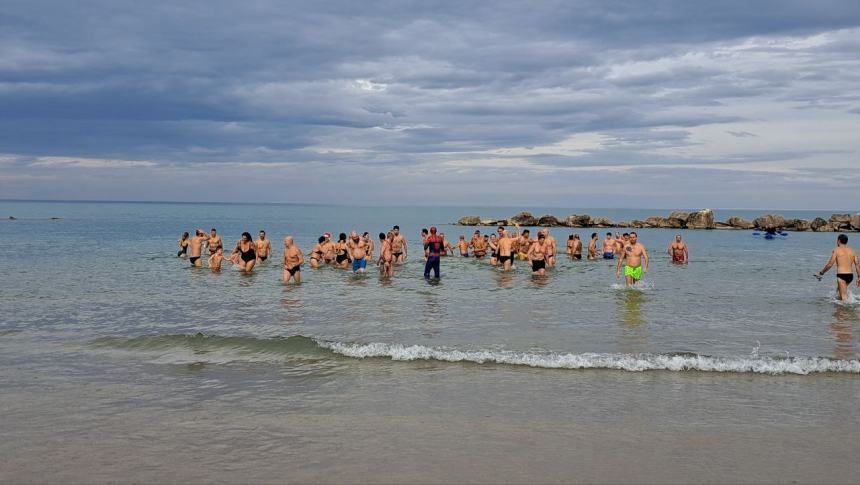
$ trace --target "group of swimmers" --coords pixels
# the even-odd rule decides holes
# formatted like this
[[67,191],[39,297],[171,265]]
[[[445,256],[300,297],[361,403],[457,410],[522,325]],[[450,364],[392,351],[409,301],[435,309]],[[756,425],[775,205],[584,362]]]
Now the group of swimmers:
[[[538,230],[535,239],[531,235],[531,231],[516,225],[513,232],[500,225],[493,234],[483,234],[477,229],[468,242],[462,234],[456,246],[461,257],[487,258],[492,266],[500,266],[503,271],[511,271],[514,259],[528,261],[534,274],[544,276],[547,270],[557,265],[558,243],[547,228]],[[273,255],[272,244],[262,229],[254,241],[249,232],[244,232],[236,243],[229,257],[225,256],[223,241],[214,228],[208,233],[198,228],[192,238],[186,231],[179,240],[179,257],[188,257],[193,266],[202,267],[204,248],[208,249],[208,266],[213,271],[220,271],[224,260],[248,273]],[[377,247],[369,233],[353,231],[348,235],[342,232],[334,242],[331,233],[325,232],[308,255],[311,268],[329,265],[359,273],[367,272],[367,261],[372,261]],[[636,284],[648,270],[649,258],[646,248],[639,242],[636,232],[612,235],[608,233],[603,245],[603,259],[618,259],[616,270],[617,277],[621,276],[622,268],[628,286]],[[393,277],[396,265],[406,262],[408,255],[408,244],[399,227],[395,226],[389,231],[378,235],[379,258],[375,260],[382,277]],[[424,277],[440,278],[440,257],[454,255],[456,251],[444,234],[433,227],[420,231],[425,260]],[[301,267],[305,261],[305,256],[292,237],[284,237],[283,280],[301,282]],[[679,234],[667,249],[674,263],[685,263],[689,256],[688,249]],[[566,247],[566,254],[574,260],[582,260],[582,243],[578,234],[570,234]],[[593,233],[588,247],[587,260],[599,259],[597,247],[598,239],[597,233]]]
[[[513,232],[499,225],[494,234],[483,234],[477,229],[468,242],[462,234],[456,246],[461,257],[488,258],[491,265],[500,266],[503,271],[511,271],[515,259],[528,261],[534,274],[542,276],[557,263],[557,242],[547,228],[537,230],[537,238],[532,238],[529,229],[522,230],[516,225]],[[249,232],[242,233],[229,257],[224,257],[223,242],[214,227],[208,234],[199,228],[192,237],[186,232],[180,237],[178,257],[187,257],[193,266],[202,267],[204,245],[209,249],[208,267],[217,273],[225,261],[248,273],[273,255],[271,242],[262,229],[257,240],[253,240]],[[340,233],[337,241],[332,241],[331,233],[323,233],[308,256],[311,268],[329,265],[359,273],[366,272],[368,260],[373,260],[376,247],[368,231],[360,235],[353,230],[348,237],[346,233]],[[650,259],[646,248],[639,240],[636,232],[612,234],[608,231],[602,245],[602,259],[617,259],[616,277],[620,278],[623,272],[627,286],[633,286],[648,272]],[[849,299],[848,285],[854,280],[853,267],[857,273],[857,285],[860,286],[860,260],[854,250],[847,245],[848,237],[841,233],[837,239],[837,245],[825,267],[815,276],[819,279],[836,264],[837,270],[837,291],[840,301]],[[397,225],[386,233],[379,233],[379,256],[376,261],[381,277],[394,277],[394,267],[407,261],[408,243]],[[455,254],[455,250],[443,233],[437,233],[437,227],[420,230],[425,260],[424,277],[429,278],[432,270],[435,279],[440,277],[440,257]],[[301,267],[304,263],[304,254],[290,235],[284,238],[283,269],[283,281],[301,283]],[[686,264],[689,260],[689,248],[679,233],[666,249],[674,264]],[[572,260],[581,260],[583,249],[579,234],[571,234],[568,238],[565,252]],[[600,259],[598,251],[598,234],[593,232],[586,252],[588,261]]]

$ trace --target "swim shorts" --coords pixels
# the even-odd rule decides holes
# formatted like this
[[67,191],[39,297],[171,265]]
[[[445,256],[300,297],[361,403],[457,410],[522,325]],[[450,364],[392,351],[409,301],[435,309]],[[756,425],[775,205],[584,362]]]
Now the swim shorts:
[[201,258],[199,257],[190,257],[189,260],[189,262],[193,265]]
[[352,267],[353,272],[359,271],[357,270],[359,269],[365,269],[366,267],[366,262],[367,264],[366,258],[359,258],[361,259],[357,259],[353,260]]
[[853,280],[853,273],[837,273],[836,277],[842,280],[847,284],[850,284]]
[[291,274],[291,276],[295,275],[295,273],[300,271],[301,266],[300,264],[286,270]]
[[635,267],[635,268],[628,265],[625,265],[624,271],[624,275],[632,277],[635,280],[641,280],[643,270],[641,266]]
[[603,255],[603,259],[614,259],[614,253],[612,252],[604,252]]
[[545,269],[545,260],[535,260],[533,261],[532,262],[532,272],[536,272],[542,269]]

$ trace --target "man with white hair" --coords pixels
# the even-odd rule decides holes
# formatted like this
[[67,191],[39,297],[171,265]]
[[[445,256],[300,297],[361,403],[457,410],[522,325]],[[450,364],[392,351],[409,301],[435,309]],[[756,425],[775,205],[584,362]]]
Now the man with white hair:
[[287,284],[292,278],[297,284],[301,282],[301,266],[304,261],[304,257],[302,252],[298,246],[294,243],[294,239],[291,235],[284,238],[284,254],[283,259],[284,267],[283,280]]

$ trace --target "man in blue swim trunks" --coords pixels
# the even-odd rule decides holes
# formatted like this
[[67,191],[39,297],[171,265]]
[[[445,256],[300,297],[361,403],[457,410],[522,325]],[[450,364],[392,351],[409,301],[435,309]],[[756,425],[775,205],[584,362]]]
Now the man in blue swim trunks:
[[354,273],[362,273],[366,271],[367,242],[358,235],[357,231],[352,231],[348,242],[347,243],[347,251],[352,260],[352,269]]
[[603,242],[603,259],[614,259],[616,244],[612,237],[612,233],[607,231],[606,236]]

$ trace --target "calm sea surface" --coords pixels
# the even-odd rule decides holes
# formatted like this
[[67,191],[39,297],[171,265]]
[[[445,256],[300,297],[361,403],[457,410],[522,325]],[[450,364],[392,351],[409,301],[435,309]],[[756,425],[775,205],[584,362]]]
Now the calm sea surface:
[[[550,208],[360,208],[297,205],[0,202],[0,481],[857,481],[856,436],[860,436],[860,304],[835,302],[833,274],[818,282],[812,274],[823,267],[835,242],[835,233],[794,233],[770,242],[745,231],[681,231],[691,250],[691,264],[682,267],[670,265],[665,249],[677,230],[638,230],[651,255],[651,268],[639,290],[624,290],[611,262],[572,261],[563,257],[546,279],[535,279],[524,262],[503,274],[485,261],[448,256],[442,261],[442,281],[424,281],[419,229],[435,224],[453,240],[474,229],[449,225],[461,216],[507,217],[521,209],[562,217],[572,213],[608,216],[619,221],[668,213],[654,210],[550,209]],[[306,254],[322,232],[369,231],[372,235],[398,224],[410,243],[410,258],[389,281],[336,269],[304,267],[302,285],[282,284],[279,242],[289,233]],[[178,234],[215,226],[231,248],[242,232],[266,230],[277,252],[250,275],[226,268],[220,275],[176,257]],[[575,231],[584,239],[606,230],[552,228],[561,246]],[[717,211],[718,220],[734,214],[754,218],[762,212]],[[782,212],[786,217],[829,217],[830,213]],[[849,233],[849,244],[860,243],[860,233]]]

